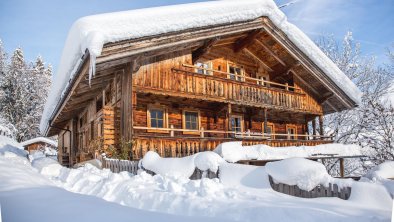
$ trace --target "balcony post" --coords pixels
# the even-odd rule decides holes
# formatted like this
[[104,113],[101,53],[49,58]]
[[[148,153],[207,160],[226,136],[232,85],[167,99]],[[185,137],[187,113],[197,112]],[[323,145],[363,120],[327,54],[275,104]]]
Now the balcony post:
[[[321,114],[319,117],[319,130],[320,136],[322,136],[324,135],[323,119],[323,117]],[[323,137],[319,137],[321,138]]]
[[316,140],[316,120],[314,117],[312,120],[312,124],[313,136],[313,140]]
[[204,138],[204,129],[202,126],[200,129],[200,137],[203,138]]

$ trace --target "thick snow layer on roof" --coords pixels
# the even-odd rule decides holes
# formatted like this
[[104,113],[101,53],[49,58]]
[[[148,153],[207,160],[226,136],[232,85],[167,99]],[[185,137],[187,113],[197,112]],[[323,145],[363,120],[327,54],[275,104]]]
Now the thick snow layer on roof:
[[272,0],[248,0],[246,1],[213,1],[143,9],[96,15],[84,17],[74,23],[69,33],[65,44],[57,73],[41,120],[40,129],[44,133],[55,109],[60,100],[64,96],[64,92],[74,75],[84,53],[88,49],[90,53],[90,77],[94,72],[95,58],[100,55],[104,44],[110,42],[143,37],[194,28],[252,20],[266,15],[278,27],[317,65],[356,103],[360,103],[361,93],[358,89],[320,49],[301,31],[295,26],[287,22],[287,18],[278,8]]
[[49,144],[55,147],[57,147],[57,142],[54,141],[48,138],[44,137],[38,137],[22,142],[21,143],[22,146],[26,146],[32,144],[42,142]]
[[214,151],[224,158],[227,161],[232,162],[236,162],[240,160],[269,160],[284,159],[294,157],[300,157],[304,158],[311,157],[324,157],[329,155],[336,156],[355,156],[362,155],[360,149],[359,145],[331,144],[326,144],[314,146],[308,146],[276,147],[272,147],[265,145],[242,146],[242,142],[227,142],[219,145]]

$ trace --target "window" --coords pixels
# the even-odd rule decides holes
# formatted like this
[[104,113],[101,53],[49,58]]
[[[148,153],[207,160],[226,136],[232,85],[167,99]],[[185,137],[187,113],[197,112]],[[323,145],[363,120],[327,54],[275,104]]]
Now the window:
[[[148,127],[155,128],[168,128],[167,123],[167,114],[166,110],[164,106],[157,106],[150,105],[148,108],[147,117]],[[148,130],[148,132],[166,132],[168,131],[158,130],[160,131],[153,129],[152,130]]]
[[[275,130],[274,125],[273,123],[267,123],[267,128],[266,133],[268,134],[275,134]],[[262,123],[262,124],[263,134],[264,132],[264,123]],[[272,135],[271,138],[271,139],[275,139],[275,135]]]
[[267,86],[268,86],[270,85],[263,81],[269,81],[269,76],[267,75],[263,75],[259,74],[261,75],[257,75],[257,79],[259,79],[257,82],[258,85]]
[[230,79],[239,81],[243,81],[242,75],[243,77],[243,72],[242,68],[237,67],[233,66],[229,66],[229,73],[230,73],[229,77]]
[[195,67],[197,67],[195,71],[196,72],[202,74],[211,75],[212,73],[211,71],[205,70],[207,69],[211,69],[211,62],[196,62],[195,65]]
[[287,135],[287,139],[292,140],[298,139],[297,138],[297,127],[294,125],[288,125],[286,126],[288,137]]
[[243,130],[242,120],[242,116],[238,116],[235,115],[231,116],[230,121],[231,131],[240,132],[244,131]]
[[158,109],[151,109],[150,112],[150,117],[151,127],[158,128],[164,128],[164,110]]
[[[193,130],[199,130],[200,126],[200,117],[199,119],[200,114],[199,111],[189,110],[184,110],[183,113],[183,127],[184,129]],[[199,133],[197,132],[184,132],[184,134],[193,133]]]

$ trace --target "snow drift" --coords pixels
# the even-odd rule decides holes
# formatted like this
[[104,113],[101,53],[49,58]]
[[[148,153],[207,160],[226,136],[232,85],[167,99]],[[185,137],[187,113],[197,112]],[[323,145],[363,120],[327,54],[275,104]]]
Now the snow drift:
[[276,160],[289,158],[294,157],[301,157],[305,158],[310,157],[314,157],[327,155],[342,156],[348,156],[361,155],[360,147],[358,145],[332,144],[325,144],[314,146],[303,146],[281,147],[271,147],[263,144],[250,146],[242,146],[242,142],[226,142],[221,144],[213,151],[217,153],[227,161],[232,162],[236,162],[240,160]]

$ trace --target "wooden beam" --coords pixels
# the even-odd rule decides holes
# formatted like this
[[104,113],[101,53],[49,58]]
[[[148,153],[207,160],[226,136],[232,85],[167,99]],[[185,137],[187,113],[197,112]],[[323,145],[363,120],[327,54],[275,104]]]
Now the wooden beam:
[[244,51],[258,61],[267,71],[272,72],[274,71],[263,61],[257,56],[250,51],[249,49],[245,48],[244,47]]
[[131,89],[132,81],[132,77],[134,66],[135,61],[134,60],[130,63],[128,63],[125,72],[122,76],[122,94],[120,112],[121,119],[120,120],[120,129],[121,139],[123,139],[127,141],[131,140],[131,123],[132,125],[131,118],[131,113],[132,87]]
[[233,49],[235,53],[241,52],[240,51],[248,46],[253,43],[253,41],[259,34],[263,32],[263,29],[257,29],[252,31],[251,30],[247,36],[241,39],[237,40],[234,44],[234,45]]
[[331,92],[327,92],[329,93],[324,94],[322,97],[319,101],[319,103],[324,104],[322,103],[328,102],[326,101],[335,95]]
[[339,158],[340,168],[340,177],[342,177],[343,179],[344,175],[344,158]]
[[285,62],[274,52],[266,45],[264,43],[257,39],[254,40],[267,52],[273,57],[282,65],[286,67],[287,66]]
[[216,37],[205,41],[205,43],[199,48],[195,50],[192,54],[192,62],[194,65],[194,63],[211,49],[215,43],[217,43],[220,39],[220,37]]

